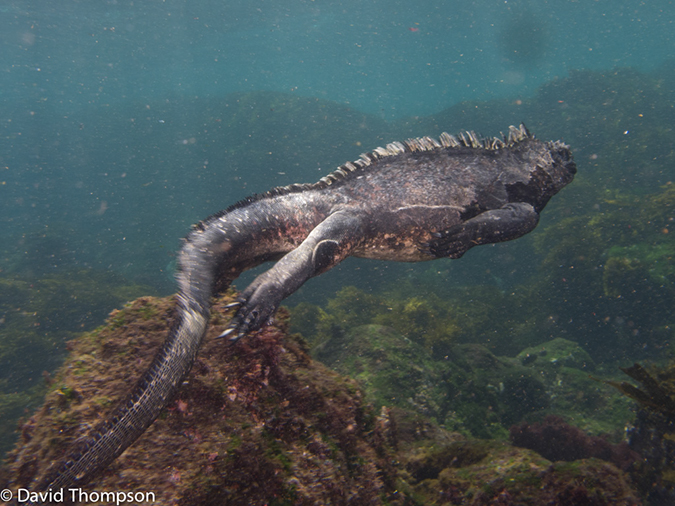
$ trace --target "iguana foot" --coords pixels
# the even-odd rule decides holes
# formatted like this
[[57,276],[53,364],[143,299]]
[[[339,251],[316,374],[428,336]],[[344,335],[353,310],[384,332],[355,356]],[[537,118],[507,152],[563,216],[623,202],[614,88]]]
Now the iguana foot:
[[228,338],[230,343],[233,344],[250,332],[257,330],[263,326],[275,312],[281,299],[278,294],[278,290],[273,283],[262,283],[255,283],[244,292],[237,301],[227,306],[230,307],[239,307],[235,315],[232,319],[228,327],[218,338]]

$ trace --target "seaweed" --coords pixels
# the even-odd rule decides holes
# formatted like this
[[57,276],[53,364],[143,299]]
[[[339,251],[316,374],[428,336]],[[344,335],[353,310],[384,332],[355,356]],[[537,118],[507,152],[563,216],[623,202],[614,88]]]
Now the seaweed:
[[[511,425],[538,414],[574,415],[577,424],[592,433],[611,433],[614,439],[621,439],[626,421],[632,417],[628,401],[610,387],[596,382],[587,375],[597,369],[596,363],[583,347],[572,341],[559,338],[520,350],[516,357],[495,356],[491,348],[469,342],[492,327],[511,328],[507,335],[524,334],[537,329],[537,324],[531,322],[518,326],[504,315],[502,323],[496,320],[506,312],[498,306],[506,299],[487,289],[460,290],[455,296],[419,295],[412,297],[404,284],[383,294],[370,294],[353,287],[344,288],[322,308],[305,302],[293,309],[292,330],[300,330],[311,346],[313,356],[339,372],[357,380],[369,401],[378,409],[383,406],[397,406],[423,414],[446,428],[477,437],[506,439]],[[546,322],[543,314],[532,319]],[[449,327],[453,329],[445,334],[440,329]],[[600,375],[607,377],[605,370],[597,370]],[[521,341],[515,338],[511,348]],[[467,293],[477,294],[472,299]]]
[[[228,324],[220,314],[230,314],[225,307],[235,299],[232,291],[214,303],[214,315],[205,346],[179,394],[143,437],[89,485],[87,489],[141,489],[154,491],[161,503],[202,504],[327,504],[343,496],[355,503],[373,503],[388,491],[379,473],[388,465],[377,456],[381,451],[370,440],[372,417],[366,415],[359,389],[350,381],[328,371],[305,355],[303,343],[288,334],[285,313],[281,309],[275,322],[231,348],[214,338]],[[112,313],[107,325],[69,342],[70,356],[53,378],[53,389],[47,394],[44,406],[24,424],[21,440],[9,457],[6,474],[13,487],[29,485],[105,415],[106,411],[133,386],[171,325],[174,300],[143,297]]]
[[[427,418],[393,406],[374,410],[356,383],[325,368],[306,354],[307,345],[297,335],[288,334],[288,320],[283,308],[274,322],[230,348],[215,338],[229,324],[223,315],[237,294],[230,292],[215,301],[211,326],[198,359],[176,398],[138,441],[87,486],[87,490],[153,490],[160,503],[257,505],[270,504],[356,504],[412,506],[427,504],[546,504],[560,494],[620,505],[636,504],[636,494],[618,469],[593,459],[569,469],[552,463],[533,452],[494,441],[478,441],[444,429]],[[114,312],[105,326],[81,335],[69,343],[70,355],[53,379],[43,406],[23,424],[21,439],[0,471],[0,487],[28,487],[58,459],[121,398],[148,364],[171,324],[174,299],[143,297]],[[455,351],[457,361],[471,366],[499,363],[495,357],[475,346]],[[421,342],[404,352],[429,356]]]
[[[15,274],[0,275],[0,385],[0,457],[11,447],[17,436],[17,423],[20,418],[35,408],[51,380],[51,372],[55,370],[65,358],[67,351],[67,341],[83,330],[91,329],[106,317],[111,309],[143,293],[153,292],[150,288],[131,283],[114,274],[86,269],[53,272],[38,278]],[[74,370],[78,375],[85,371],[84,364],[74,364]]]
[[675,501],[675,365],[671,364],[664,367],[653,366],[646,368],[636,362],[633,366],[622,369],[625,374],[640,383],[641,389],[627,382],[608,382],[614,387],[637,403],[639,407],[636,418],[628,433],[631,448],[639,452],[643,457],[632,473],[634,479],[640,492],[647,498],[650,504],[669,504]]
[[642,390],[627,382],[617,382],[607,381],[607,383],[613,386],[625,395],[636,401],[639,405],[652,411],[660,413],[669,419],[675,420],[675,377],[669,368],[664,370],[654,369],[652,373],[636,362],[633,366],[620,369],[626,374],[635,380],[642,384]]

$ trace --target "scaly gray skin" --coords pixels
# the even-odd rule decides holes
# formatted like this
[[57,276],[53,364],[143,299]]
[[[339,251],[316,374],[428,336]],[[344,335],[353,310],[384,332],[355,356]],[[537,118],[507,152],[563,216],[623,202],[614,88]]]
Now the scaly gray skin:
[[504,139],[481,139],[469,132],[457,138],[443,133],[439,141],[423,138],[390,144],[343,166],[315,184],[294,185],[249,198],[196,225],[188,235],[179,257],[178,317],[161,349],[131,394],[93,434],[41,480],[34,490],[81,487],[131,445],[160,414],[189,372],[206,331],[212,296],[227,288],[240,273],[269,260],[279,260],[270,269],[256,278],[241,294],[236,315],[223,335],[235,341],[265,324],[283,300],[310,278],[329,270],[348,256],[410,262],[460,257],[473,246],[515,239],[533,230],[547,201],[572,180],[577,170],[568,147],[560,142],[538,142],[523,126],[511,128]]

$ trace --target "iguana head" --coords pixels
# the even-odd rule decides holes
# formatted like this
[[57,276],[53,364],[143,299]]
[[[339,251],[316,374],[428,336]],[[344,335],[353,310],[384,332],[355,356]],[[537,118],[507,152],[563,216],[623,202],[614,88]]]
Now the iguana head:
[[569,146],[560,141],[543,142],[530,137],[518,142],[516,151],[523,160],[518,168],[518,175],[514,174],[511,182],[506,182],[506,188],[510,202],[526,202],[532,204],[538,212],[542,210],[550,199],[554,195],[573,180],[577,170]]

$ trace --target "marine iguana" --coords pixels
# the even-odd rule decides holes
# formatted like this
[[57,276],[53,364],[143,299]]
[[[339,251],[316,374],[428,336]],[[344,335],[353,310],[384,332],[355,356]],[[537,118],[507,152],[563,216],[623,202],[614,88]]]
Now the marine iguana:
[[568,146],[561,142],[541,142],[523,126],[510,128],[506,137],[481,139],[471,131],[457,137],[443,133],[438,140],[426,137],[391,143],[342,166],[314,184],[296,184],[251,196],[193,226],[179,254],[177,316],[166,340],[130,395],[61,464],[54,466],[33,489],[42,491],[80,487],[114,460],[145,431],[171,399],[190,370],[207,328],[211,296],[227,288],[242,272],[267,261],[277,261],[270,269],[257,277],[239,296],[236,313],[223,336],[234,342],[264,325],[280,304],[310,278],[330,269],[349,256],[409,262],[460,257],[474,246],[515,239],[535,229],[540,213],[552,196],[572,181],[577,169]]

